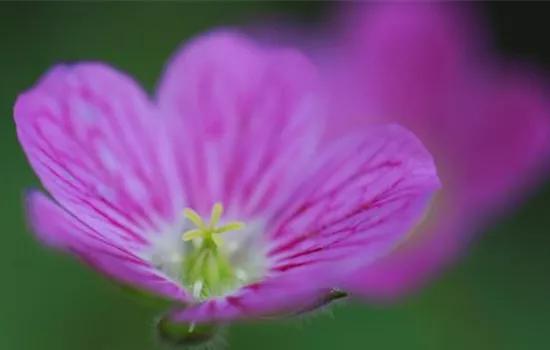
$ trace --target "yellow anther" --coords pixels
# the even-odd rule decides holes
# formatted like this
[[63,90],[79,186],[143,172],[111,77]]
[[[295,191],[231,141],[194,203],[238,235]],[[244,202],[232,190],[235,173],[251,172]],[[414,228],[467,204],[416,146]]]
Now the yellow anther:
[[210,229],[215,230],[218,224],[220,219],[223,212],[223,205],[220,203],[215,203],[212,210],[210,224]]
[[207,227],[198,213],[191,209],[187,208],[185,209],[184,210],[184,216],[191,221],[197,226],[197,228],[204,231],[207,230]]
[[215,203],[212,209],[210,220],[208,224],[204,222],[198,213],[193,210],[188,208],[184,209],[184,216],[196,225],[196,228],[190,230],[184,233],[182,238],[184,241],[188,241],[199,238],[211,240],[217,245],[222,244],[223,240],[218,235],[225,232],[241,229],[245,227],[245,224],[241,222],[233,222],[217,227],[223,213],[223,205],[220,203]]
[[204,234],[202,230],[198,229],[194,229],[187,231],[183,236],[183,240],[186,241],[192,240],[198,238],[202,238]]
[[235,230],[243,229],[245,226],[245,224],[241,222],[234,222],[223,225],[216,230],[217,233],[222,233]]

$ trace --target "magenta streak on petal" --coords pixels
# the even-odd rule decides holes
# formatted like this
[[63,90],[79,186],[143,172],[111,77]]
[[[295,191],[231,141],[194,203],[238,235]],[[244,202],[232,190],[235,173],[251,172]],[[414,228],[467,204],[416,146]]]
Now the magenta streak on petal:
[[71,215],[38,191],[30,192],[27,198],[27,205],[31,223],[40,239],[49,245],[55,248],[71,252],[91,266],[117,282],[134,286],[168,298],[180,301],[187,301],[188,297],[178,284],[159,273],[155,268],[131,251],[104,236],[107,225],[103,226],[103,232],[97,231],[77,218]]
[[[35,146],[41,153],[44,157],[48,158],[49,162],[44,162],[41,158],[37,156],[35,161],[36,163],[35,167],[41,168],[52,173],[53,175],[57,177],[57,181],[62,182],[67,187],[74,191],[73,193],[78,193],[79,187],[73,182],[78,182],[78,177],[63,165],[65,164],[57,161],[58,157],[49,156],[51,152],[47,152],[38,142]],[[131,235],[132,238],[138,242],[143,244],[148,242],[143,237],[133,232],[133,230],[128,226],[113,217],[114,209],[110,203],[101,198],[97,199],[103,207],[110,209],[109,213],[99,207],[97,202],[91,201],[85,196],[82,197],[78,198],[85,207],[92,209],[94,213],[99,215],[113,225],[124,231],[127,234]],[[50,166],[54,164],[65,174],[69,174],[74,181],[68,181],[66,175],[63,175]],[[116,213],[127,221],[132,220],[123,212]],[[48,143],[48,141],[40,135],[45,142]],[[68,192],[62,192],[64,196]],[[98,197],[99,197],[99,194],[95,193]],[[81,182],[79,185],[82,186]]]
[[279,193],[287,190],[295,168],[290,164],[305,161],[309,156],[309,149],[301,147],[300,138],[315,140],[313,135],[318,134],[311,123],[311,114],[302,112],[299,108],[306,108],[308,95],[314,96],[316,74],[301,55],[291,50],[264,52],[241,36],[218,32],[210,34],[192,43],[172,60],[167,69],[159,87],[158,97],[159,105],[169,113],[172,125],[171,130],[184,130],[186,137],[179,137],[175,146],[178,154],[181,180],[191,187],[189,197],[190,205],[200,213],[207,213],[214,201],[222,201],[230,213],[236,210],[241,217],[248,218],[262,217],[279,197]]
[[[181,196],[171,192],[168,187],[169,169],[164,168],[169,162],[159,163],[159,150],[153,140],[161,137],[162,125],[154,120],[155,112],[147,97],[133,81],[103,64],[87,63],[68,67],[59,67],[52,70],[32,89],[19,97],[15,107],[15,113],[18,134],[21,142],[43,183],[58,201],[70,210],[88,212],[93,216],[99,215],[128,232],[144,244],[143,231],[154,231],[160,220],[170,221],[175,216],[172,196]],[[84,221],[92,216],[84,215]]]
[[[323,242],[321,246],[314,247],[313,249],[299,250],[295,253],[290,254],[283,254],[287,252],[292,252],[295,247],[299,242],[293,240],[290,245],[285,245],[282,250],[280,247],[276,252],[271,252],[271,255],[277,257],[277,252],[283,256],[277,259],[278,263],[273,268],[274,271],[281,272],[281,270],[286,270],[320,262],[329,262],[344,258],[349,254],[349,250],[363,244],[373,244],[384,239],[384,237],[373,236],[366,239],[357,238],[350,240],[358,232],[373,229],[391,219],[392,215],[396,215],[404,207],[399,207],[378,220],[373,222],[368,225],[360,226],[361,222],[350,227],[336,231],[328,231],[331,233],[320,234],[320,231],[307,235],[308,239],[316,238],[321,239],[326,236],[327,241]],[[326,256],[327,249],[334,252],[323,260],[308,260],[303,258],[311,255],[315,256],[318,253],[324,252]],[[329,240],[331,235],[339,235],[338,239]],[[351,219],[353,217],[342,218],[342,221]],[[327,226],[337,225],[337,223],[329,223]],[[363,210],[373,209],[375,206],[368,208],[364,208]],[[337,250],[341,251],[335,255],[333,254]],[[361,213],[357,212],[354,216]],[[279,264],[284,263],[284,265]]]

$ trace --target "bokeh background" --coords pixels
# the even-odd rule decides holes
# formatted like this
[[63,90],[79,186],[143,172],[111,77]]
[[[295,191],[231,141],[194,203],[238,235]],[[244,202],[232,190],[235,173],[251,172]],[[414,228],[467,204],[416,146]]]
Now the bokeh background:
[[[22,208],[22,190],[38,184],[17,142],[12,119],[12,108],[17,94],[31,85],[54,62],[95,59],[107,61],[131,73],[151,91],[166,58],[183,41],[213,26],[237,24],[263,15],[289,16],[305,23],[323,18],[332,8],[330,4],[315,2],[236,1],[173,2],[5,2],[0,4],[0,165],[0,224],[2,228],[0,251],[0,349],[12,350],[142,350],[155,349],[153,334],[154,311],[138,304],[120,293],[97,275],[68,258],[41,248],[26,229]],[[228,337],[231,349],[398,349],[447,350],[484,349],[550,349],[550,187],[547,182],[527,203],[491,227],[471,249],[469,256],[437,281],[404,302],[391,306],[348,304],[333,309],[334,317],[322,315],[305,323],[240,325],[232,327]],[[549,23],[546,15],[548,6],[543,2],[493,2],[480,5],[499,48],[512,57],[526,57],[550,69]]]

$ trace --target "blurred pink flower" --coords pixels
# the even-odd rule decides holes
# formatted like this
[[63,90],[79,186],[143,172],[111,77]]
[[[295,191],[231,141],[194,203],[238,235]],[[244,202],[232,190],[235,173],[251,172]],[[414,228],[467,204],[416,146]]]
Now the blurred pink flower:
[[[54,200],[35,190],[26,197],[30,220],[39,238],[52,247],[70,252],[118,283],[155,294],[178,303],[161,323],[167,332],[188,334],[201,330],[199,324],[296,313],[316,306],[357,267],[373,261],[394,247],[418,219],[439,185],[431,156],[413,135],[396,124],[353,131],[331,142],[322,141],[324,104],[323,92],[312,65],[296,51],[262,49],[241,36],[228,32],[217,32],[196,39],[174,57],[168,65],[153,101],[129,76],[98,62],[54,67],[32,88],[18,97],[14,110],[18,136],[29,161]],[[182,331],[174,323],[188,325]]]
[[471,6],[458,3],[419,2],[415,2],[345,3],[339,17],[315,33],[293,32],[290,28],[264,27],[254,33],[271,43],[292,41],[294,45],[302,46],[322,68],[323,75],[331,82],[332,106],[331,137],[352,130],[366,130],[378,123],[396,122],[406,127],[422,140],[434,156],[444,189],[436,196],[424,221],[412,231],[409,239],[386,258],[367,266],[343,287],[346,291],[381,301],[390,301],[403,296],[419,288],[464,252],[464,248],[474,235],[493,219],[518,203],[546,174],[549,153],[550,107],[547,85],[536,69],[526,65],[504,61],[490,51],[482,26]]

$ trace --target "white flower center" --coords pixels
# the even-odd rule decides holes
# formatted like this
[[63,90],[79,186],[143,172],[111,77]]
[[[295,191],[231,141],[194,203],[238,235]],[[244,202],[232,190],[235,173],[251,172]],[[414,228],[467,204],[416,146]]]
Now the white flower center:
[[198,213],[188,208],[183,211],[184,223],[168,230],[153,240],[152,248],[149,258],[152,264],[172,279],[176,280],[192,295],[198,300],[203,300],[213,297],[225,295],[238,289],[243,286],[262,279],[266,275],[267,268],[265,246],[262,241],[262,226],[257,224],[247,224],[240,222],[222,222],[223,206],[218,202],[213,207],[209,223],[205,222]]

